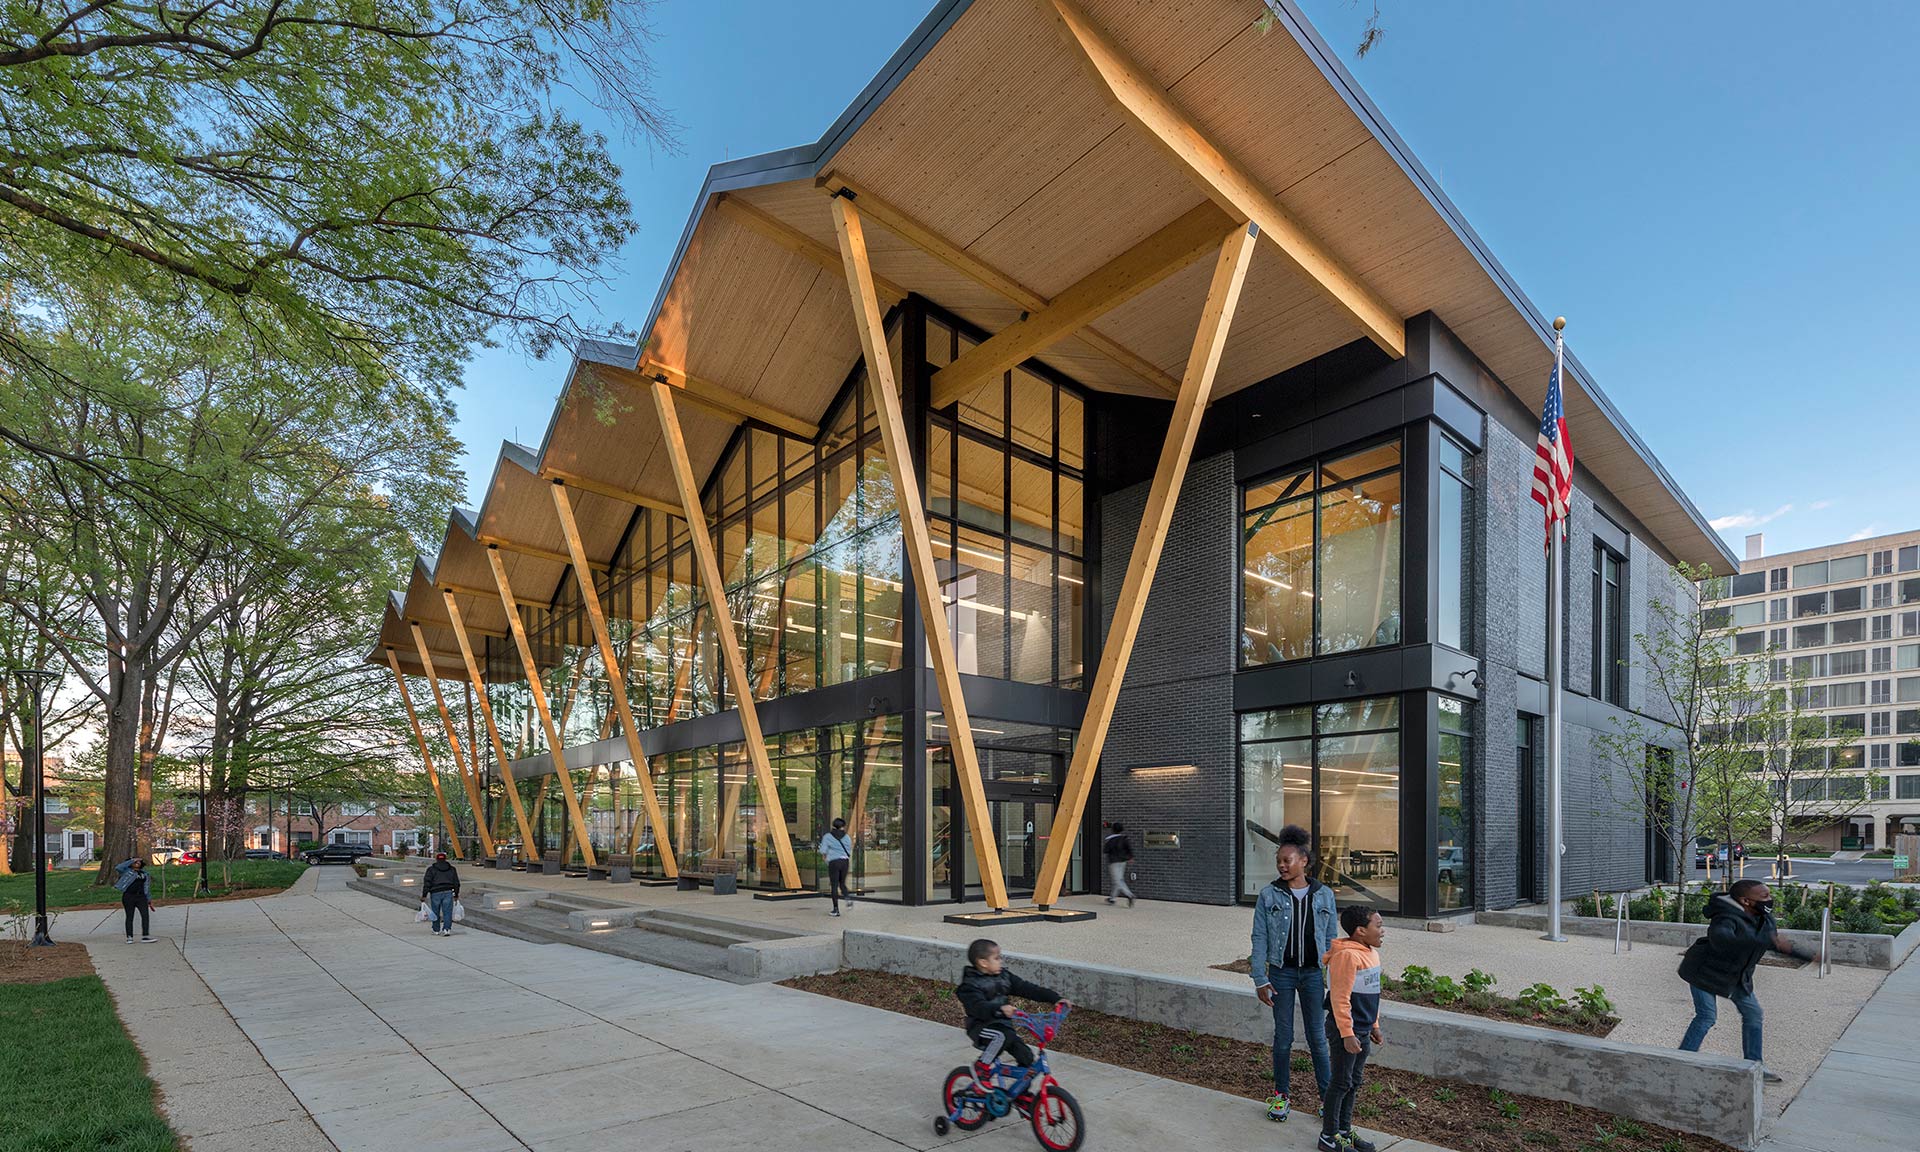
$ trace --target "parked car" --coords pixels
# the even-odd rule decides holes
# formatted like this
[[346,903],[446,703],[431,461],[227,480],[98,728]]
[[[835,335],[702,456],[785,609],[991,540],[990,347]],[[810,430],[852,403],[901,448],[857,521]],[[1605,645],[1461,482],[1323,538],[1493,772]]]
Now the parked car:
[[181,863],[185,853],[180,847],[172,845],[159,845],[150,850],[149,863],[153,865],[164,865]]
[[202,854],[197,850],[193,850],[189,849],[184,851],[179,858],[178,863],[189,865],[194,865],[202,862]]
[[246,851],[244,855],[246,859],[284,860],[289,859],[286,853],[264,848],[253,848]]
[[1746,851],[1743,843],[1735,842],[1731,847],[1712,841],[1696,842],[1694,857],[1694,867],[1703,869],[1708,866],[1709,856],[1713,863],[1725,867],[1735,860],[1745,860]]
[[372,850],[365,845],[345,843],[331,843],[305,853],[305,859],[311,865],[338,863],[350,864],[361,858],[372,854]]
[[1465,878],[1467,873],[1464,848],[1460,846],[1446,846],[1439,849],[1437,864],[1437,878],[1441,884],[1453,884]]

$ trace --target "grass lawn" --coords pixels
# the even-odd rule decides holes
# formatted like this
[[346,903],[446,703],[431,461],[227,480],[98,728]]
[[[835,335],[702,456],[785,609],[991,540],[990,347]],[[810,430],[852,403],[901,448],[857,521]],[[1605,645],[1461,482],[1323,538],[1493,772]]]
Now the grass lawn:
[[0,1118],[0,1152],[176,1152],[180,1144],[156,1110],[154,1085],[147,1077],[141,1056],[125,1031],[100,978],[90,975],[42,983],[0,985]]
[[[214,898],[241,893],[261,895],[285,889],[308,867],[303,861],[257,860],[236,860],[224,867],[230,869],[231,885],[223,883],[223,865],[216,861],[208,863],[208,876]],[[96,886],[94,868],[80,870],[50,870],[47,879],[47,900],[49,909],[68,909],[95,906],[118,907],[120,894],[109,885]],[[152,899],[157,903],[191,900],[199,870],[198,865],[150,865]],[[0,877],[0,908],[10,904],[30,909],[34,901],[34,875],[29,871]]]

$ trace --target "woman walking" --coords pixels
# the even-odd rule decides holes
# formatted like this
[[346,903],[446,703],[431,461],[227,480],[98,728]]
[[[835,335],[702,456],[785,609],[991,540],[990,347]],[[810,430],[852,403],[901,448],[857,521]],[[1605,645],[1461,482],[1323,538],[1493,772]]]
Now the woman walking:
[[830,915],[837,917],[841,915],[840,904],[843,897],[851,908],[852,900],[847,882],[850,868],[851,854],[851,842],[846,830],[847,826],[845,819],[836,817],[832,822],[830,831],[823,836],[819,845],[819,850],[827,865],[832,903]]
[[456,868],[448,862],[447,854],[437,852],[434,863],[427,868],[423,880],[423,889],[429,902],[433,934],[437,936],[450,936],[453,919],[453,907],[459,896],[460,880]]
[[150,877],[146,870],[146,859],[137,857],[116,865],[115,887],[121,892],[125,921],[126,942],[134,943],[133,924],[136,909],[140,918],[142,942],[155,942],[150,932]]

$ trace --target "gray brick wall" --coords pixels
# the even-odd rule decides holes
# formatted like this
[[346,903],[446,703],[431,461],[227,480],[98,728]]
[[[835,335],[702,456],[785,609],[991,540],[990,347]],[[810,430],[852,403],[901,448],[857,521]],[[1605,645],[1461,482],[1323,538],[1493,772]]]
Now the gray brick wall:
[[[1193,461],[1183,485],[1119,698],[1101,763],[1101,819],[1124,822],[1134,839],[1142,896],[1224,905],[1234,900],[1236,742],[1233,706],[1237,596],[1237,489],[1231,452]],[[1101,501],[1101,597],[1107,626],[1124,577],[1149,488],[1145,482],[1109,495]],[[1152,764],[1193,764],[1193,774],[1135,777],[1129,768]],[[1143,839],[1147,831],[1178,833],[1179,849],[1148,848]]]

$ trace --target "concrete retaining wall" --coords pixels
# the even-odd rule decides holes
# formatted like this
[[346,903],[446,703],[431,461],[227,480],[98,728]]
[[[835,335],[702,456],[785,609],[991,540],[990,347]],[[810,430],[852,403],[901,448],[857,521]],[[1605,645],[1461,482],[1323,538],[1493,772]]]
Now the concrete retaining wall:
[[[1887,971],[1914,949],[1920,938],[1913,933],[1918,921],[1897,937],[1881,934],[1830,933],[1829,952],[1831,963]],[[1667,945],[1683,949],[1706,933],[1706,925],[1637,920],[1629,922],[1633,942]],[[1475,923],[1545,932],[1546,913],[1503,911],[1476,912]],[[1562,930],[1568,934],[1611,938],[1616,931],[1613,919],[1562,915]],[[1820,932],[1785,929],[1783,935],[1810,954],[1820,947]]]
[[[1702,1134],[1738,1148],[1752,1148],[1762,1119],[1760,1065],[1726,1057],[1610,1041],[1391,1001],[1382,1006],[1387,1041],[1371,1059],[1385,1066],[1596,1108],[1613,1114]],[[1261,1044],[1271,1043],[1271,1016],[1256,1000],[1250,981],[1238,987],[1010,953],[1006,955],[1023,977],[1047,985],[1079,1004],[1108,1013]],[[956,982],[965,963],[963,945],[851,929],[843,934],[846,966]]]
[[726,953],[727,971],[751,980],[768,981],[832,972],[843,967],[843,946],[840,936],[818,935],[741,942],[728,946]]

